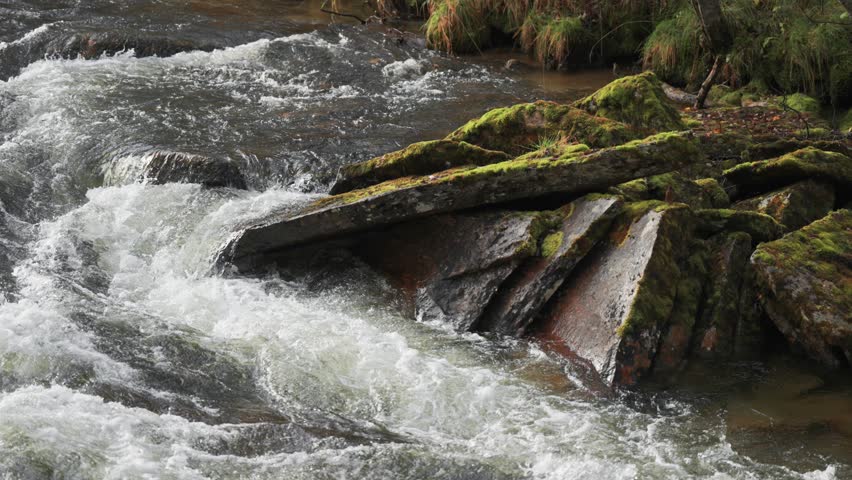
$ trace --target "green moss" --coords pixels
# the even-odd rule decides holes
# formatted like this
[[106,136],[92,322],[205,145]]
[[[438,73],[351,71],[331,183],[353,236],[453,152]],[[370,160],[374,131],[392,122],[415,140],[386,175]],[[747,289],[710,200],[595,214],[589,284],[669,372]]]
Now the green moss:
[[783,107],[786,106],[798,112],[811,114],[818,117],[820,113],[820,105],[817,100],[807,95],[800,93],[796,93],[788,96],[778,99],[778,104]]
[[683,239],[691,238],[691,231],[693,226],[691,210],[685,205],[651,201],[628,204],[620,218],[616,219],[615,228],[629,218],[638,219],[650,211],[663,213],[652,252],[628,316],[615,332],[620,336],[640,335],[644,332],[655,331],[659,332],[670,318],[677,293],[678,282],[681,277],[681,270],[678,263],[684,252]]
[[577,107],[583,109],[592,114],[625,123],[637,129],[645,131],[661,131],[682,130],[686,128],[677,111],[666,96],[662,88],[662,84],[652,72],[646,72],[641,74],[621,78],[612,82],[591,95],[575,103]]
[[561,246],[564,238],[564,233],[560,231],[558,232],[552,233],[546,236],[542,242],[541,249],[541,256],[546,257],[550,257],[556,253]]
[[727,170],[723,174],[726,180],[737,186],[738,194],[757,193],[764,192],[808,178],[814,178],[833,183],[842,188],[852,188],[852,159],[840,153],[824,151],[811,147],[807,147],[771,160],[744,163]]
[[730,205],[730,200],[728,195],[716,179],[712,178],[697,179],[693,182],[702,190],[706,205],[707,204],[712,208],[724,208]]
[[812,139],[820,139],[827,138],[831,136],[831,132],[828,128],[816,127],[815,128],[803,129],[797,130],[794,134],[795,136],[800,137]]
[[604,147],[616,145],[638,137],[626,125],[603,118],[594,117],[581,110],[552,102],[539,101],[534,103],[529,103],[491,110],[479,118],[471,121],[450,134],[446,139],[457,141],[465,141],[488,149],[520,154],[532,148],[544,138],[557,137],[567,143],[572,142],[582,143],[592,147]]
[[733,232],[744,232],[749,234],[755,242],[767,242],[778,238],[784,233],[784,228],[775,219],[768,215],[756,212],[728,209],[703,209],[696,212],[699,220],[699,231],[711,235],[722,231]]
[[510,156],[502,152],[487,150],[469,143],[444,140],[436,140],[416,143],[405,148],[367,161],[345,166],[340,169],[338,179],[332,190],[334,194],[365,187],[397,178],[418,175],[426,175],[450,168],[467,165],[484,165],[509,160]]
[[681,119],[685,126],[690,129],[694,129],[703,126],[703,122],[695,118],[686,116],[681,116]]

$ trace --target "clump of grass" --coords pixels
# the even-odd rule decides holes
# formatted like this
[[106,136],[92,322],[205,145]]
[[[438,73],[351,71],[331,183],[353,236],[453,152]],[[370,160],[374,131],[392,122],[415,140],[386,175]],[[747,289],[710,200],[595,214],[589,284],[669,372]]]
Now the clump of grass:
[[490,28],[487,22],[483,0],[433,0],[430,4],[430,16],[425,25],[425,34],[428,46],[453,53],[463,53],[479,51],[488,41],[490,34]]

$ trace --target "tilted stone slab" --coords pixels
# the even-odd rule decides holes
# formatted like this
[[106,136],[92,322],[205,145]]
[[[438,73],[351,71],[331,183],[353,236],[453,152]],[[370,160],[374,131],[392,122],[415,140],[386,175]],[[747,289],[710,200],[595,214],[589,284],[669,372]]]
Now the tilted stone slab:
[[157,185],[172,183],[197,183],[209,187],[228,187],[240,189],[246,189],[246,180],[236,163],[226,159],[216,159],[200,155],[179,152],[155,151],[139,158],[131,156],[117,159],[110,165],[104,180],[106,185],[120,185],[137,182],[144,182]]
[[363,188],[397,178],[416,175],[425,175],[460,166],[481,166],[511,160],[510,156],[504,152],[489,150],[464,142],[445,140],[436,140],[416,143],[398,151],[392,152],[370,160],[341,167],[336,180],[329,193],[334,195],[357,189]]
[[703,209],[696,211],[698,222],[697,229],[699,233],[709,236],[722,232],[744,232],[749,234],[755,243],[769,241],[779,238],[784,232],[784,227],[771,216],[757,212],[745,210],[721,209]]
[[563,345],[593,365],[605,383],[612,385],[634,385],[649,371],[656,352],[661,332],[670,317],[680,275],[679,260],[684,255],[693,220],[691,211],[686,205],[658,202],[646,202],[630,208],[615,221],[609,240],[592,251],[564,284],[538,326],[537,338]]
[[219,254],[218,265],[230,263],[240,268],[250,268],[267,253],[316,240],[342,236],[429,215],[554,194],[578,195],[601,190],[632,179],[671,171],[688,162],[701,158],[690,132],[657,135],[644,140],[564,159],[548,160],[515,160],[477,168],[455,169],[428,176],[406,178],[383,183],[372,187],[322,199],[310,204],[297,214],[273,213],[238,232]]
[[349,248],[372,267],[386,274],[390,281],[403,289],[414,304],[416,317],[423,321],[439,320],[450,324],[459,331],[467,331],[476,323],[500,285],[523,260],[538,253],[539,239],[550,222],[548,213],[499,211],[488,211],[473,213],[450,213],[415,220],[367,235]]
[[772,192],[735,203],[732,208],[738,210],[749,210],[754,211],[772,216],[789,231],[801,228],[827,215],[834,208],[835,198],[834,188],[832,184],[811,180],[806,180]]
[[813,223],[778,240],[760,245],[751,257],[761,301],[768,316],[792,345],[826,366],[835,367],[852,363],[852,210],[840,209]]
[[543,238],[541,256],[532,258],[519,267],[501,287],[498,293],[489,305],[482,319],[476,325],[477,330],[520,336],[546,303],[561,285],[573,268],[606,233],[614,217],[621,209],[621,202],[617,197],[592,195],[577,200],[558,210],[559,220],[558,229]]

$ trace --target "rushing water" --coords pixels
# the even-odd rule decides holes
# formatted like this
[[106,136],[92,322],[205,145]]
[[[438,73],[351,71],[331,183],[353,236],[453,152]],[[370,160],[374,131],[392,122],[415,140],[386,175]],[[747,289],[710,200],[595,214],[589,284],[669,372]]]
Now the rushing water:
[[[572,367],[525,342],[461,335],[400,316],[394,290],[350,258],[334,258],[303,275],[276,273],[258,279],[210,277],[210,256],[239,221],[288,204],[296,205],[324,192],[338,166],[386,152],[413,141],[437,137],[489,107],[544,96],[532,82],[504,77],[499,71],[440,56],[385,35],[381,28],[323,27],[308,11],[318,5],[289,2],[68,1],[0,0],[0,56],[7,79],[0,81],[0,197],[3,206],[0,273],[5,299],[0,306],[0,479],[70,478],[471,479],[538,478],[840,478],[849,474],[850,390],[800,374],[801,389],[788,396],[749,391],[733,399],[706,391],[599,397],[574,379]],[[248,174],[251,190],[205,189],[193,184],[104,186],[104,176],[156,149],[229,157]],[[87,59],[48,55],[57,38],[114,30],[135,38],[168,35],[206,48],[165,57],[139,57],[131,50]],[[822,388],[810,420],[782,413],[797,406],[798,392]],[[750,381],[769,383],[796,368],[739,366]],[[757,411],[757,404],[783,412]]]

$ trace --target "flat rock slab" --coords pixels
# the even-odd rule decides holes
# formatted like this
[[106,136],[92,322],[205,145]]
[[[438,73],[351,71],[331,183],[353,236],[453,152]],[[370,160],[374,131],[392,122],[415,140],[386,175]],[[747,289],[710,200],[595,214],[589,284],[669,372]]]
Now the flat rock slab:
[[467,331],[477,322],[497,289],[522,261],[538,252],[539,237],[545,232],[549,222],[547,214],[531,212],[490,211],[490,212],[444,214],[416,220],[367,235],[349,249],[373,267],[385,273],[392,282],[407,292],[414,304],[416,317],[422,321],[440,320],[450,324],[459,331]]
[[852,362],[852,210],[841,209],[815,222],[776,241],[760,245],[751,258],[762,303],[769,317],[792,345],[826,366],[835,368]]
[[609,240],[593,250],[565,283],[538,325],[538,337],[548,342],[558,342],[592,364],[607,385],[634,385],[650,369],[659,342],[660,332],[670,317],[680,275],[678,262],[685,249],[683,238],[689,238],[692,221],[691,210],[685,205],[653,202],[638,207],[637,211],[628,211],[615,221]]
[[415,175],[425,175],[456,167],[468,165],[481,166],[511,160],[510,156],[504,152],[489,150],[468,143],[448,140],[436,140],[412,144],[405,148],[367,161],[341,167],[336,180],[330,191],[334,195],[366,187],[398,178]]
[[620,210],[622,203],[617,197],[593,195],[581,198],[558,210],[559,221],[558,229],[543,238],[541,255],[530,259],[520,266],[501,287],[498,293],[489,305],[481,321],[476,324],[476,329],[510,335],[521,336],[542,308],[561,285],[576,265],[606,233],[614,217]]
[[565,159],[549,160],[515,160],[482,167],[450,170],[429,176],[409,177],[380,184],[372,187],[318,200],[294,215],[287,213],[274,213],[258,220],[233,236],[231,241],[222,248],[217,260],[218,265],[231,264],[239,269],[250,269],[263,261],[263,255],[307,242],[343,236],[425,216],[553,194],[579,195],[601,190],[633,179],[671,171],[687,162],[694,161],[701,156],[690,132],[661,134],[646,139]]
[[731,208],[738,210],[748,210],[770,215],[789,231],[801,228],[827,215],[835,205],[835,194],[833,185],[823,182],[811,180],[806,180],[769,193],[737,202]]

